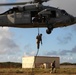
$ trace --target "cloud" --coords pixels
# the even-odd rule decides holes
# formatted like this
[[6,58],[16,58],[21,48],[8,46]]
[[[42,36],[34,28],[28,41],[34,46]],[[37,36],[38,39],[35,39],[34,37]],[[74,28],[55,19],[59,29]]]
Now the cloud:
[[[18,56],[14,55],[16,56],[12,55],[0,55],[0,62],[21,62],[21,58],[23,57],[16,55]],[[12,59],[11,60],[11,58],[12,58]]]
[[48,4],[44,3],[47,5],[54,6],[55,7],[59,7],[60,9],[64,9],[69,13],[75,16],[76,16],[76,12],[75,14],[76,10],[75,11],[76,7],[76,0],[52,0],[48,2],[46,3]]
[[47,55],[58,55],[57,51],[53,51],[51,52],[47,52],[46,56]]
[[67,55],[68,51],[69,50],[63,50],[58,53],[58,54],[63,56],[66,55]]
[[0,54],[15,54],[18,50],[19,52],[19,48],[17,44],[16,46],[16,43],[11,39],[3,37],[4,38],[0,39]]
[[[6,6],[0,6],[0,13],[2,13],[6,11],[7,9],[8,11],[8,7]],[[3,3],[8,3],[10,1],[8,0],[0,0],[0,4]]]
[[71,56],[61,56],[60,58],[60,62],[63,63],[64,62],[68,62],[75,63],[76,62],[76,58],[75,58]]
[[0,3],[4,3],[5,1],[5,3],[9,1],[7,0],[0,0]]
[[72,38],[72,34],[71,33],[67,33],[69,34],[66,34],[60,37],[61,36],[57,37],[57,39],[59,44],[66,44],[70,42]]
[[70,50],[62,50],[64,49],[57,51],[47,52],[46,55],[58,55],[63,56],[76,54],[76,46]]
[[76,46],[69,52],[72,53],[76,53]]
[[5,28],[0,28],[0,55],[9,54],[7,55],[15,54],[15,53],[20,51],[20,48],[19,47],[13,39],[13,33],[9,31],[9,28],[7,27],[3,27]]
[[32,49],[30,44],[26,44],[28,45],[25,45],[24,50],[25,50],[24,55],[25,56],[35,56],[36,55],[36,51]]
[[72,27],[72,31],[76,33],[76,25],[75,23]]
[[9,28],[7,27],[0,27],[0,39],[4,37],[8,38],[12,38],[13,33],[9,31]]

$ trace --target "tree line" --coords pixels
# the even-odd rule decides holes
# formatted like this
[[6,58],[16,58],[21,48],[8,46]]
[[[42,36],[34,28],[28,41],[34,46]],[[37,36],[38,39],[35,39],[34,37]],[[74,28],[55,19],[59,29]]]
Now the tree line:
[[22,63],[12,62],[0,62],[0,68],[22,68]]

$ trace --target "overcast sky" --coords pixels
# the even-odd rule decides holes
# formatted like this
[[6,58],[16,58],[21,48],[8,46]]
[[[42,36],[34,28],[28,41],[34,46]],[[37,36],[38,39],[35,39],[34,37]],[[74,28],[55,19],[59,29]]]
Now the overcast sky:
[[[28,29],[16,28],[0,27],[0,59],[1,63],[3,61],[14,61],[21,62],[21,60],[22,56],[26,56],[35,55],[37,50],[36,47],[36,38],[35,40],[38,31],[37,31],[36,27],[34,30],[34,28],[30,29],[30,28]],[[67,27],[59,28],[54,29],[52,33],[49,35],[46,34],[46,28],[41,28],[40,31],[43,35],[43,44],[40,49],[39,51],[39,55],[50,56],[58,56],[60,57],[60,61],[63,62],[76,62],[76,38],[75,40],[76,36],[76,23],[75,25]],[[44,3],[42,4],[47,5],[57,7],[61,9],[65,9],[66,11],[74,16],[76,16],[76,0],[52,0],[46,3]],[[0,3],[16,2],[31,1],[33,0],[0,0]],[[0,7],[0,12],[2,13],[4,11],[9,9],[11,7]]]

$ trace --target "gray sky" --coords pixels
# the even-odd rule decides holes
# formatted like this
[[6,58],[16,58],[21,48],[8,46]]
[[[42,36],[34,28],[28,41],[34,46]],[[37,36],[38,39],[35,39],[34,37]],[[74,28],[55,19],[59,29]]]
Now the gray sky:
[[53,6],[64,9],[69,13],[75,16],[76,16],[76,0],[51,0],[48,2],[44,4],[48,5]]

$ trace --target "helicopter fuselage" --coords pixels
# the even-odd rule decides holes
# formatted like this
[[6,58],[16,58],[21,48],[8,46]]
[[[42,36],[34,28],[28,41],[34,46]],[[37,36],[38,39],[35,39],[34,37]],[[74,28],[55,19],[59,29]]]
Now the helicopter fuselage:
[[[40,5],[26,5],[28,6],[19,7],[15,7],[11,9],[10,9],[7,11],[1,14],[0,15],[0,26],[5,27],[3,26],[12,27],[27,28],[31,28],[42,27],[46,27],[50,29],[51,29],[52,26],[53,28],[62,27],[72,25],[76,23],[76,18],[69,14],[64,10],[52,7]],[[39,20],[40,18],[40,22]],[[34,20],[35,19],[37,20]]]

